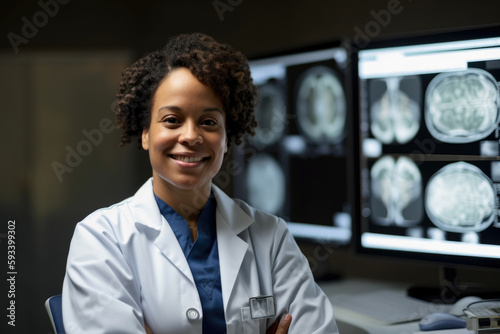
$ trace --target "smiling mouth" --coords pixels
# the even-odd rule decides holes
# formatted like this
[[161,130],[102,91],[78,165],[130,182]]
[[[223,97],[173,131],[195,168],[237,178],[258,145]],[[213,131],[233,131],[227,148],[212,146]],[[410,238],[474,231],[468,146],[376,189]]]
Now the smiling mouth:
[[170,157],[176,160],[177,160],[189,163],[195,163],[206,160],[209,158],[207,157],[191,157],[174,155],[170,155]]

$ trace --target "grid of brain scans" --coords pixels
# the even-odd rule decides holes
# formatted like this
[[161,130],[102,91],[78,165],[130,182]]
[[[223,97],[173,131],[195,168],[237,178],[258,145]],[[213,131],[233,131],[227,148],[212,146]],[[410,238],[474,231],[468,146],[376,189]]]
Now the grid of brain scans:
[[500,74],[500,38],[484,38],[434,43],[406,45],[367,49],[359,52],[360,136],[359,144],[361,171],[360,175],[362,247],[381,249],[390,246],[401,250],[456,255],[482,256],[499,258],[498,249],[490,246],[500,246],[500,225],[498,215],[498,187],[500,180],[499,144],[500,102],[499,88]]
[[260,98],[256,109],[257,127],[255,136],[249,138],[246,144],[235,149],[235,155],[245,167],[244,175],[235,175],[235,195],[246,200],[254,207],[279,216],[286,220],[294,237],[313,239],[324,239],[338,243],[349,243],[351,234],[351,216],[348,189],[348,140],[351,112],[346,81],[349,74],[349,59],[347,50],[338,42],[325,48],[321,47],[251,60],[250,65],[254,82],[257,86]]

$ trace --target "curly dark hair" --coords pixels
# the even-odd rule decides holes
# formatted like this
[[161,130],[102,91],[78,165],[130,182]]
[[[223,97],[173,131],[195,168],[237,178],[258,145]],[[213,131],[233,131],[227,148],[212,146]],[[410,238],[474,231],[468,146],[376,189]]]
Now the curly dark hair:
[[152,99],[156,90],[160,83],[172,70],[183,67],[188,68],[200,82],[212,88],[217,96],[221,100],[226,116],[226,131],[229,145],[234,141],[238,146],[242,141],[242,137],[246,134],[254,135],[254,129],[257,124],[254,114],[254,110],[257,100],[257,90],[253,83],[247,59],[244,55],[227,44],[219,43],[211,37],[200,33],[178,35],[170,39],[165,47],[144,56],[132,65],[123,71],[117,97],[118,102],[115,106],[117,128],[122,129],[121,146],[130,142],[132,136],[139,136],[140,144],[142,131],[150,126]]

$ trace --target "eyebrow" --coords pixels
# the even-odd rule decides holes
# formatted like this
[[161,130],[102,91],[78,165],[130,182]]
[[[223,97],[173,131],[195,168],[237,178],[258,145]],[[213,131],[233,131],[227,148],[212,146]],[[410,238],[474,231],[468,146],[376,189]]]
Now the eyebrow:
[[[183,111],[180,107],[173,105],[166,105],[168,106],[163,106],[158,109],[158,111],[161,111],[162,109],[166,109],[178,112],[182,112]],[[216,107],[211,107],[203,109],[203,112],[209,112],[216,111],[221,113],[222,114],[223,114],[222,110]]]

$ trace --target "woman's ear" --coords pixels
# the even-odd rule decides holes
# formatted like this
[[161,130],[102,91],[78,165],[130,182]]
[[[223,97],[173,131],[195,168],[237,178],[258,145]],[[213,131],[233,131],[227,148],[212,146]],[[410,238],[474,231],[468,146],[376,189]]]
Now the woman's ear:
[[144,128],[142,134],[141,138],[142,148],[147,151],[149,148],[149,128]]

